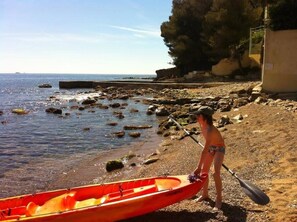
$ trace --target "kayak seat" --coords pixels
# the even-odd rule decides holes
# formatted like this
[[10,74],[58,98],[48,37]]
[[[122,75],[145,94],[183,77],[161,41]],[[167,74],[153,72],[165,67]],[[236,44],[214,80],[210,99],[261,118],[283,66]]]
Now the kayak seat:
[[164,179],[160,178],[155,180],[155,185],[156,183],[157,188],[159,191],[164,190],[172,189],[178,187],[180,185],[181,181],[176,179],[166,179],[166,178]]
[[73,209],[76,203],[75,197],[74,196],[76,192],[72,192],[64,194],[50,199],[40,206],[33,202],[29,202],[26,208],[26,216],[32,216],[51,213],[60,212],[68,210]]
[[103,204],[106,200],[107,202],[108,196],[106,195],[102,197],[97,199],[95,198],[91,198],[84,200],[80,201],[76,201],[74,207],[75,209],[80,208],[94,206],[101,204]]

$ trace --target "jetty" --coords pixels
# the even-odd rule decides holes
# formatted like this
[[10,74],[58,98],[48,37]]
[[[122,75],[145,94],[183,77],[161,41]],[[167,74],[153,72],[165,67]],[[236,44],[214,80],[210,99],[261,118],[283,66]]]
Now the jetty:
[[219,82],[197,83],[188,83],[168,82],[146,81],[128,81],[124,80],[122,81],[60,81],[59,83],[59,87],[63,89],[85,88],[93,88],[100,87],[104,88],[111,87],[120,87],[128,89],[150,88],[155,89],[174,88],[172,89],[194,88],[207,88],[215,86],[227,84],[226,82]]

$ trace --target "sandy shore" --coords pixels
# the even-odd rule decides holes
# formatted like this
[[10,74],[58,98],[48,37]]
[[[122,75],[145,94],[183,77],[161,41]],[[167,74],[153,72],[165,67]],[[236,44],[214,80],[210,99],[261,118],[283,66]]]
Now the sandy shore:
[[[242,121],[225,126],[222,132],[227,147],[227,151],[224,163],[242,178],[255,184],[263,190],[270,197],[271,201],[267,206],[260,206],[254,203],[243,193],[237,180],[222,168],[224,202],[221,211],[216,212],[212,211],[215,195],[213,179],[210,183],[210,193],[212,200],[208,202],[197,203],[191,199],[180,202],[155,212],[139,217],[131,219],[126,221],[261,221],[297,221],[297,179],[296,175],[297,167],[297,157],[296,152],[297,112],[285,110],[287,104],[297,107],[296,101],[284,101],[284,106],[278,106],[250,103],[237,109],[222,113],[218,112],[213,116],[218,119],[223,115],[227,115],[231,118],[239,114],[245,117]],[[177,140],[175,136],[162,139],[152,132],[152,137],[145,142],[111,152],[103,153],[90,160],[82,160],[81,164],[75,166],[51,184],[49,188],[69,187],[92,183],[99,183],[103,182],[168,174],[190,174],[197,164],[201,149],[191,138],[187,137],[182,140]],[[157,149],[159,161],[149,165],[138,165],[134,168],[127,165],[124,169],[110,173],[106,173],[104,168],[107,160],[122,157],[130,151],[134,152],[139,156],[130,160],[139,163],[149,155]],[[229,85],[221,86],[204,89],[190,90],[194,94],[215,96],[219,94],[224,95],[230,91],[249,85],[241,84],[231,84]],[[198,126],[196,124],[187,127]],[[199,140],[203,141],[199,136]]]

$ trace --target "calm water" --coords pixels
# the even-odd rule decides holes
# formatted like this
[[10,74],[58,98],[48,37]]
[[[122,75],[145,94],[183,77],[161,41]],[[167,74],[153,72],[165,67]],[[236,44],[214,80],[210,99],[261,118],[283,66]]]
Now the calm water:
[[[17,194],[20,187],[24,190],[31,192],[35,190],[41,189],[54,178],[55,174],[65,169],[75,162],[89,155],[93,155],[103,150],[115,149],[133,142],[142,140],[149,136],[148,133],[142,133],[142,137],[135,139],[131,139],[128,135],[121,139],[110,136],[112,132],[121,131],[124,125],[134,125],[152,124],[156,127],[156,120],[154,115],[148,117],[145,113],[148,107],[132,99],[128,101],[128,107],[123,110],[117,110],[123,112],[125,118],[120,120],[111,114],[117,109],[95,109],[91,112],[87,109],[83,111],[73,110],[69,106],[76,105],[79,101],[91,95],[83,93],[91,89],[83,89],[69,90],[59,89],[58,85],[60,80],[107,80],[122,79],[126,75],[69,75],[47,74],[0,74],[0,109],[3,113],[0,118],[0,197]],[[70,116],[63,115],[62,118],[57,115],[49,114],[44,111],[49,107],[63,107],[63,113],[68,112]],[[16,115],[10,111],[15,108],[21,108],[30,112],[26,115]],[[44,83],[52,84],[53,88],[42,89],[37,86]],[[118,102],[123,103],[123,101],[111,101],[103,100],[99,102],[107,105],[111,103]],[[106,126],[107,122],[118,122],[118,126]],[[132,108],[138,109],[139,113],[129,113]],[[54,96],[60,100],[50,99],[50,96]],[[91,128],[86,132],[84,128]],[[154,133],[151,129],[149,133]]]

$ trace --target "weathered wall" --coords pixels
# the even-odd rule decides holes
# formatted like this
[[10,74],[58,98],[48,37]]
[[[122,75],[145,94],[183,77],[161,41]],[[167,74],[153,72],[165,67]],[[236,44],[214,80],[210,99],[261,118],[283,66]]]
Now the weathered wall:
[[297,92],[297,30],[273,31],[266,29],[264,57],[262,73],[262,86],[264,90],[272,92]]

